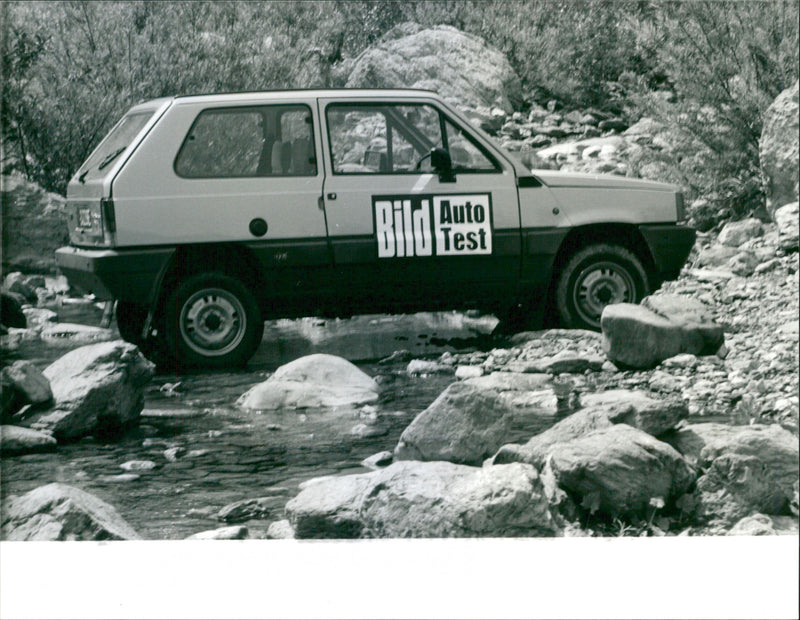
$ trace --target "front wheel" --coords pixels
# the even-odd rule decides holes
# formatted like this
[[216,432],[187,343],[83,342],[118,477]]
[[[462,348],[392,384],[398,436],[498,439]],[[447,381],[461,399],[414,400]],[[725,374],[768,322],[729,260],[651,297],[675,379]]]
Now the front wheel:
[[620,246],[608,244],[597,244],[585,248],[575,253],[567,262],[560,274],[556,290],[556,305],[561,324],[566,327],[600,330],[600,317],[605,306],[618,303],[638,303],[649,291],[647,274],[640,259],[630,251]]
[[215,368],[242,365],[254,354],[261,341],[264,326],[259,306],[251,292],[238,280],[221,273],[214,272],[193,275],[182,281],[174,290],[167,301],[165,317],[165,337],[171,353],[178,361],[189,365]]

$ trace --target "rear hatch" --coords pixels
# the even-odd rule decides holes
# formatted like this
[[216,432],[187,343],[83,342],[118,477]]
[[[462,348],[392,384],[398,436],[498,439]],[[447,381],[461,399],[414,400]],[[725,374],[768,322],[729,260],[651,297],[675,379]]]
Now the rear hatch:
[[172,98],[161,98],[137,105],[130,109],[111,130],[80,167],[68,184],[66,207],[71,245],[94,247],[110,247],[114,245],[116,230],[112,190],[112,181],[129,157],[170,104]]

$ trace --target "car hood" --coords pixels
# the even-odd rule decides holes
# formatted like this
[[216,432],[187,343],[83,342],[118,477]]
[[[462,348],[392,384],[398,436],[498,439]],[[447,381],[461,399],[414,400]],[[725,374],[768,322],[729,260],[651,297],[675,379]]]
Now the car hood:
[[674,192],[680,189],[673,185],[660,182],[609,175],[574,173],[540,169],[533,169],[531,173],[547,186],[552,187],[610,188],[616,188],[645,189]]

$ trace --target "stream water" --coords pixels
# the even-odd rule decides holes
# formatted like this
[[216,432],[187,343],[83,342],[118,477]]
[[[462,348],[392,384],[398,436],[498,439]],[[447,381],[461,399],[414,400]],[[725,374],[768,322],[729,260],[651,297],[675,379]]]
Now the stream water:
[[[404,372],[406,363],[378,364],[378,360],[404,348],[421,357],[449,350],[467,351],[492,345],[487,335],[494,325],[456,313],[430,315],[358,317],[348,321],[304,320],[268,322],[263,345],[245,370],[157,376],[148,385],[140,425],[115,442],[104,442],[91,438],[59,447],[55,452],[3,458],[0,474],[3,497],[20,494],[54,480],[75,486],[106,500],[146,539],[180,539],[197,532],[225,525],[215,517],[219,510],[230,503],[253,498],[265,498],[270,514],[262,519],[248,522],[251,537],[262,536],[271,521],[282,518],[285,503],[297,494],[300,482],[319,476],[365,471],[359,464],[366,457],[394,447],[403,429],[453,381],[452,375],[410,376]],[[331,410],[278,411],[270,413],[244,412],[235,407],[235,400],[251,386],[266,379],[277,366],[312,352],[332,353],[353,361],[382,385],[381,399],[372,406]],[[32,341],[17,354],[43,367],[70,349]],[[98,325],[102,311],[92,304],[59,308],[60,321]],[[529,424],[547,427],[554,421],[545,415],[529,418],[525,433],[536,432]],[[127,470],[121,466],[132,461],[149,461],[150,469]]]

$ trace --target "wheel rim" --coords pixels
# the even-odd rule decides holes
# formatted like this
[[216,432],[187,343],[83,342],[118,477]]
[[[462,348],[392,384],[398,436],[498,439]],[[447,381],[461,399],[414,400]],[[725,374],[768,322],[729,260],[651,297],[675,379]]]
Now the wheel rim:
[[577,278],[573,291],[573,304],[578,314],[583,321],[599,328],[601,314],[606,305],[617,303],[634,302],[636,294],[636,286],[633,278],[629,272],[616,263],[608,261],[594,263],[580,272]]
[[183,306],[179,318],[179,327],[183,341],[194,351],[204,356],[222,356],[234,350],[244,339],[246,328],[246,316],[244,307],[237,297],[228,291],[220,288],[207,288],[194,293]]

